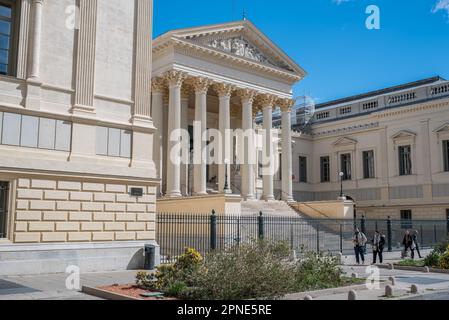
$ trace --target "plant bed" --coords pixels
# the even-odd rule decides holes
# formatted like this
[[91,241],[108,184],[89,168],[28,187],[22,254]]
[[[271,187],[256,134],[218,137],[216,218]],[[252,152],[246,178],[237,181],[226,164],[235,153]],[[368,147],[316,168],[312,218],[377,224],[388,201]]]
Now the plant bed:
[[153,292],[140,288],[134,284],[127,284],[123,285],[116,285],[104,286],[95,288],[91,287],[83,287],[83,292],[90,295],[100,298],[108,300],[138,300],[142,301],[147,300],[151,301],[160,300],[174,300],[174,298],[170,298],[163,296],[145,296],[147,295],[156,294],[156,292]]

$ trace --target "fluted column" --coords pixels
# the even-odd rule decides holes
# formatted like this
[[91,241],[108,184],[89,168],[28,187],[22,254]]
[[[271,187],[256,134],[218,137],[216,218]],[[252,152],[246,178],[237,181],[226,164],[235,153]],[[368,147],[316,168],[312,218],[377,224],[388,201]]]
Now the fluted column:
[[221,149],[220,156],[221,156],[220,163],[218,167],[218,176],[219,192],[228,194],[232,194],[231,183],[231,160],[232,162],[231,153],[232,155],[231,146],[232,137],[230,133],[231,124],[230,111],[230,103],[231,95],[234,89],[232,85],[220,83],[214,86],[215,91],[218,93],[219,99],[219,129],[222,139],[220,149]]
[[[189,86],[183,85],[181,92],[181,129],[188,131],[188,110],[189,106],[190,88]],[[181,192],[184,196],[189,194],[189,170],[190,150],[187,150],[186,154],[183,153],[183,162],[181,165]],[[186,144],[189,145],[189,143]]]
[[151,88],[152,60],[152,20],[153,0],[140,0],[135,2],[137,7],[136,14],[136,26],[135,57],[135,68],[134,72],[135,76],[134,95],[134,112],[133,117],[134,121],[151,121],[150,107],[151,105],[151,96],[148,89]]
[[281,109],[282,115],[282,198],[284,201],[291,202],[293,201],[292,178],[292,145],[291,122],[291,109],[293,105],[293,100],[288,99],[284,99],[279,101]]
[[33,0],[33,10],[34,14],[33,22],[31,30],[32,30],[31,51],[32,49],[31,62],[30,73],[28,79],[33,81],[40,82],[40,66],[41,44],[42,22],[43,12],[44,0]]
[[78,41],[76,67],[76,78],[75,103],[72,112],[75,113],[95,113],[94,102],[95,72],[96,34],[97,18],[97,0],[80,0],[80,27],[78,35]]
[[[241,98],[242,106],[242,130],[245,132],[242,143],[242,148],[240,148],[243,152],[244,162],[241,166],[242,178],[242,197],[247,200],[251,200],[255,199],[254,189],[255,177],[253,168],[255,161],[254,162],[256,149],[255,145],[253,125],[253,105],[256,92],[251,90],[240,90],[239,94]],[[247,142],[245,145],[245,138]]]
[[181,197],[180,182],[181,154],[174,152],[176,146],[180,144],[181,140],[181,136],[179,131],[181,127],[181,88],[185,77],[184,73],[177,71],[170,71],[165,75],[169,85],[169,101],[168,124],[168,134],[167,167],[167,188],[166,195],[172,198]]
[[263,199],[267,201],[274,200],[273,180],[274,172],[274,152],[273,148],[272,115],[273,108],[275,100],[273,96],[267,95],[263,95],[260,100],[263,112],[263,170]]
[[157,78],[152,81],[152,116],[154,125],[156,129],[154,135],[153,146],[153,150],[154,160],[158,177],[161,181],[158,187],[157,192],[158,196],[162,194],[162,180],[164,167],[163,160],[163,143],[162,143],[164,135],[163,134],[165,128],[163,118],[163,100],[164,92],[166,88],[165,82],[162,78]]
[[195,113],[194,136],[194,187],[193,191],[195,195],[207,195],[207,164],[206,143],[204,135],[207,128],[207,95],[208,89],[211,84],[210,80],[205,78],[196,78],[191,81],[191,83],[195,91]]

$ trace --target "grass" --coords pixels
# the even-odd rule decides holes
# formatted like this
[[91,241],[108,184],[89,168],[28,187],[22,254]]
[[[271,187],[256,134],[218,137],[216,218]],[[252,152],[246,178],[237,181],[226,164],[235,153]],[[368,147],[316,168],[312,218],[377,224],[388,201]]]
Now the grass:
[[403,260],[397,263],[397,265],[402,266],[407,266],[420,267],[424,267],[425,265],[424,260],[419,260],[405,259],[407,260]]

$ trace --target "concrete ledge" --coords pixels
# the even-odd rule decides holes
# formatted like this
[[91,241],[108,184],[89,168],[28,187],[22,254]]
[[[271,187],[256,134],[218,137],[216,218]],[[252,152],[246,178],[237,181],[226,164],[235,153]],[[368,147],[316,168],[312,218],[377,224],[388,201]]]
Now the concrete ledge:
[[10,245],[0,245],[0,276],[34,275],[41,274],[65,273],[68,266],[75,266],[79,267],[81,273],[92,272],[134,270],[142,269],[144,265],[144,248],[145,244],[151,244],[156,246],[156,265],[160,264],[160,252],[159,247],[155,241],[133,241],[131,242],[112,242],[104,243],[50,244]]
[[127,300],[140,301],[144,299],[139,299],[119,294],[96,288],[87,286],[83,286],[82,288],[82,292],[89,295],[99,298],[107,300],[122,301],[129,301]]
[[365,290],[366,288],[366,284],[358,284],[360,285],[355,285],[343,287],[333,288],[320,290],[312,291],[297,293],[288,294],[283,297],[282,300],[301,300],[307,295],[309,295],[313,297],[316,296],[327,295],[343,293],[348,292],[352,290]]
[[[406,266],[395,264],[393,264],[394,269],[397,270],[410,271],[414,271],[419,272],[426,273],[425,267],[411,266]],[[430,268],[429,266],[429,272],[432,273],[436,273],[449,274],[449,270],[436,268]],[[385,269],[389,269],[390,266],[388,265],[376,265],[377,267]]]

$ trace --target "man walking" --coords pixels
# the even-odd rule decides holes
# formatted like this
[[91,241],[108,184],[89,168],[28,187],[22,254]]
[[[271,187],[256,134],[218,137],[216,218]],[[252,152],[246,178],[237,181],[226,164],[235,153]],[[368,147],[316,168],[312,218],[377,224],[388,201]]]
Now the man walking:
[[[418,230],[415,230],[413,234],[412,238],[414,245],[415,248],[417,252],[420,259],[422,259],[422,258],[419,247],[419,241],[418,237],[419,233]],[[411,257],[414,258],[414,257],[415,256]]]
[[373,250],[373,264],[377,264],[377,256],[379,256],[379,260],[382,265],[383,261],[383,253],[384,247],[386,242],[385,235],[381,234],[377,229],[372,240]]
[[367,242],[367,239],[365,235],[357,228],[356,227],[353,239],[355,255],[356,257],[356,261],[357,265],[360,265],[360,260],[361,260],[363,265],[365,262],[365,258],[364,254],[365,246]]

